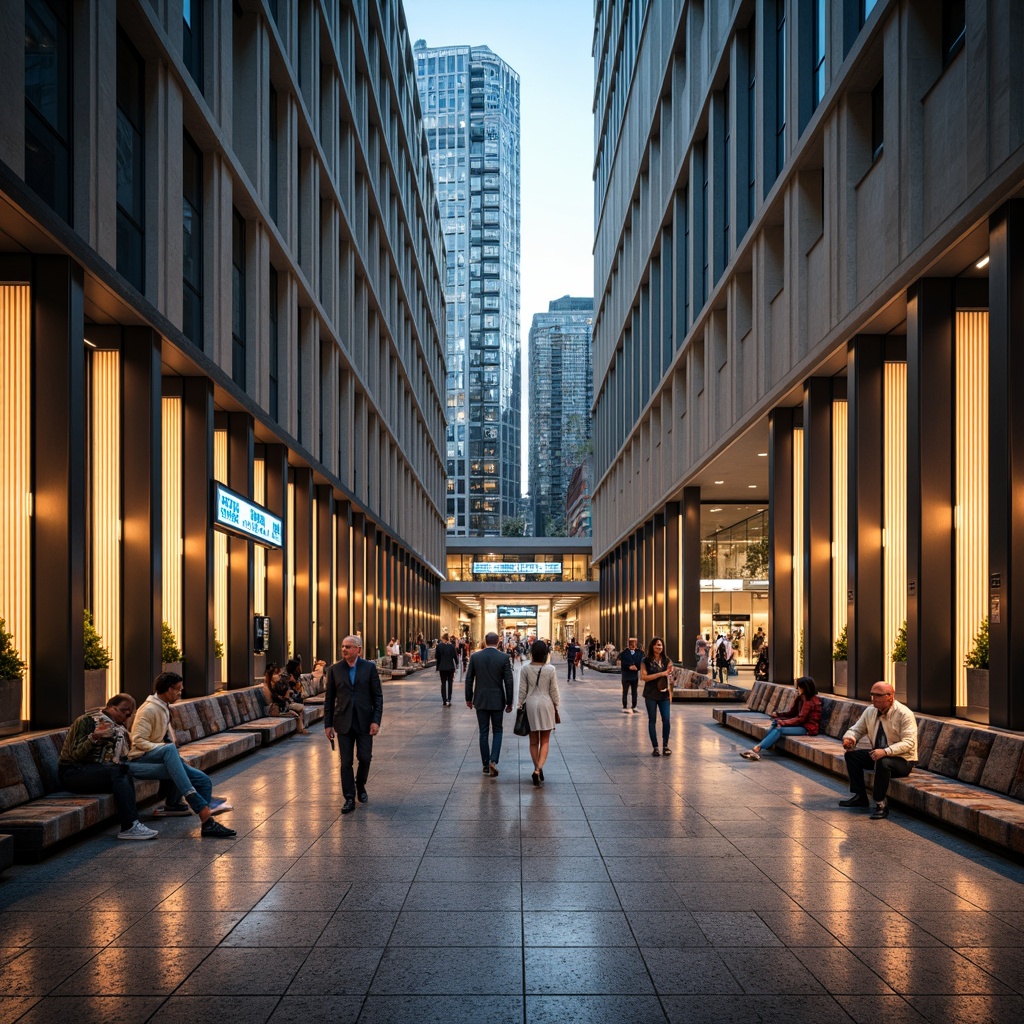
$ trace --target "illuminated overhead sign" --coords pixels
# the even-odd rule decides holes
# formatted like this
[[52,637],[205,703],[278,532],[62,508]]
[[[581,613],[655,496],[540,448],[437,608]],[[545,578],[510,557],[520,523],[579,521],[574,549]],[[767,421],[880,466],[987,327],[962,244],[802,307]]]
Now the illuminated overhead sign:
[[537,618],[538,605],[497,605],[497,618]]
[[215,527],[269,547],[281,548],[283,543],[283,529],[282,520],[263,507],[253,503],[215,481],[213,485],[213,523]]
[[542,575],[561,574],[562,564],[558,562],[473,562],[472,571],[474,575]]

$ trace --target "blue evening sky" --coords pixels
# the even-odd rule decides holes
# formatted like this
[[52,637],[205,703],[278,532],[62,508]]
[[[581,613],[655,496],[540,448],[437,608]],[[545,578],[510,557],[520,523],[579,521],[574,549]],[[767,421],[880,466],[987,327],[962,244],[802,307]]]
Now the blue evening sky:
[[428,46],[461,45],[486,45],[520,74],[521,134],[521,331],[524,361],[523,482],[526,486],[527,445],[528,335],[534,313],[546,311],[549,301],[566,295],[593,296],[593,125],[592,102],[594,72],[591,54],[594,0],[403,0],[412,43],[422,38]]

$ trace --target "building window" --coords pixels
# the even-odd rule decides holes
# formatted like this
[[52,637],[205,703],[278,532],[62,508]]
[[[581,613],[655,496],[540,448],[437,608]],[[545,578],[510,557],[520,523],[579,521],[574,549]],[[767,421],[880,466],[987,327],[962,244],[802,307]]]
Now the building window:
[[943,68],[947,67],[954,58],[963,48],[965,42],[966,28],[966,7],[965,0],[942,0],[942,46]]
[[25,183],[65,221],[70,223],[72,215],[71,190],[71,122],[70,109],[71,57],[68,4],[59,0],[27,0],[25,7],[24,62],[25,90]]
[[278,96],[274,89],[270,87],[269,94],[268,112],[269,174],[269,210],[271,218],[276,222],[278,217]]
[[269,270],[268,297],[268,317],[269,405],[269,414],[276,422],[279,417],[279,394],[278,390],[279,356],[278,290],[278,276],[276,270],[272,265]]
[[232,378],[235,384],[244,390],[246,386],[245,309],[245,223],[238,211],[233,209],[232,232]]
[[203,246],[202,227],[202,155],[186,132],[183,137],[183,334],[198,347],[203,348],[203,312],[202,307],[203,283],[202,250]]
[[884,145],[884,78],[879,80],[871,93],[871,158],[873,163],[882,154]]
[[722,228],[721,235],[722,253],[717,261],[719,273],[723,272],[729,260],[731,239],[730,213],[733,185],[730,154],[731,137],[730,84],[728,80],[722,91],[722,115],[723,143],[721,152],[722,164],[722,173],[719,180],[725,188],[721,203]]
[[859,21],[861,28],[866,22],[879,0],[859,0]]
[[183,43],[182,50],[185,67],[201,92],[203,92],[203,0],[183,0]]
[[785,162],[786,152],[786,11],[785,0],[776,0],[774,48],[775,47],[775,178],[781,173]]
[[826,0],[814,0],[812,34],[813,56],[812,64],[813,72],[813,86],[812,90],[813,106],[814,110],[824,97],[826,84],[825,73],[825,58],[827,23]]
[[756,202],[756,49],[756,19],[752,18],[746,30],[747,83],[746,100],[747,108],[745,112],[746,122],[746,223],[744,229],[749,228],[754,219]]
[[144,269],[144,67],[142,59],[120,29],[117,38],[117,113],[116,136],[116,177],[117,225],[116,252],[117,269],[138,291],[143,292],[145,283]]

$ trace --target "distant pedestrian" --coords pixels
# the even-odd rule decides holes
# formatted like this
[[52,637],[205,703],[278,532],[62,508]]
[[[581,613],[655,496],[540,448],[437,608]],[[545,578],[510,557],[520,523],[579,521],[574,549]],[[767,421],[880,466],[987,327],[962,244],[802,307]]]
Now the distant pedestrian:
[[451,702],[453,681],[458,654],[455,644],[451,642],[447,633],[445,633],[435,648],[435,660],[440,679],[442,702],[444,707],[450,706]]
[[574,638],[570,638],[565,653],[567,668],[567,680],[575,680],[578,657],[581,652],[581,648],[577,644]]
[[544,765],[547,759],[551,732],[559,721],[559,694],[554,666],[548,664],[549,651],[546,644],[538,640],[531,646],[531,663],[523,667],[520,688],[520,707],[525,705],[530,727],[530,752],[534,767],[532,778],[533,785],[538,787],[544,783]]
[[[639,676],[639,670],[644,656],[642,651],[638,649],[636,637],[629,637],[626,650],[621,651],[618,657],[621,672],[623,713],[638,713],[637,704]],[[627,707],[628,699],[631,694],[632,708]]]
[[695,671],[702,675],[707,674],[709,665],[710,637],[698,633],[695,646]]

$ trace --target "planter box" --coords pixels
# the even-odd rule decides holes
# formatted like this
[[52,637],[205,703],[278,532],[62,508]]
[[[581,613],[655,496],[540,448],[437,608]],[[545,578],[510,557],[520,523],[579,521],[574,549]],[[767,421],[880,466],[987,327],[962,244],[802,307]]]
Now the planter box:
[[214,665],[215,669],[215,687],[218,689],[225,689],[224,672],[224,658],[220,657],[215,659]]
[[848,661],[833,661],[834,676],[833,687],[833,692],[842,696],[848,696],[847,673]]
[[971,721],[981,724],[989,724],[989,670],[983,669],[967,668],[967,706],[957,709],[958,714]]
[[104,707],[107,700],[107,668],[95,670],[84,670],[84,706],[86,710]]
[[21,711],[22,685],[22,680],[0,680],[0,736],[19,733],[22,729]]
[[180,661],[169,663],[162,663],[162,672],[173,672],[183,677],[183,663]]
[[895,692],[896,700],[905,704],[907,700],[907,662],[894,662],[895,680]]

